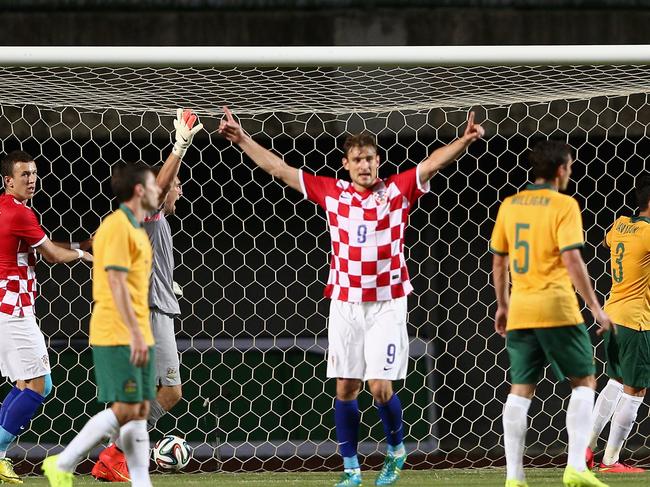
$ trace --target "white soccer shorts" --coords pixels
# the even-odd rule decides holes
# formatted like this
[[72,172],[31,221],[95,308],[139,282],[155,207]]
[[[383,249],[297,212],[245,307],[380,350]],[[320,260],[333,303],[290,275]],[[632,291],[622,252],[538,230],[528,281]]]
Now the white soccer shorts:
[[50,374],[50,364],[44,337],[34,317],[13,317],[0,313],[0,332],[3,336],[0,340],[0,373],[14,382],[18,380],[28,380]]
[[331,301],[328,328],[329,345],[327,367],[327,377],[367,380],[377,379],[392,380],[405,379],[407,370],[409,351],[409,341],[406,327],[407,313],[407,297],[402,297],[393,300],[374,302],[352,303],[336,300]]
[[174,317],[165,313],[159,312],[155,310],[151,310],[150,315],[150,322],[155,342],[156,366],[156,385],[167,386],[173,386],[181,384],[179,355],[176,340],[174,326]]

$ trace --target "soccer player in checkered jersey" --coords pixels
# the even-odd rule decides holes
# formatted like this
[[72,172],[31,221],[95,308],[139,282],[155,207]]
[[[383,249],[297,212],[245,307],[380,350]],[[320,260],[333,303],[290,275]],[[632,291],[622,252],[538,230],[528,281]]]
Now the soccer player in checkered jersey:
[[594,462],[593,453],[599,437],[607,422],[611,421],[609,436],[599,471],[605,473],[643,473],[644,469],[632,466],[619,460],[620,451],[634,424],[639,409],[650,383],[650,172],[637,176],[635,192],[639,211],[637,216],[621,216],[614,222],[603,243],[610,249],[612,282],[611,291],[604,308],[617,326],[617,333],[606,332],[604,336],[607,364],[607,373],[610,379],[599,395],[594,408],[595,419],[589,447],[587,451],[587,464],[591,467]]
[[[161,189],[158,209],[144,220],[143,226],[149,237],[153,252],[153,259],[149,290],[150,321],[155,341],[155,359],[157,392],[156,398],[150,401],[149,414],[147,420],[148,429],[151,430],[162,415],[173,407],[180,401],[182,394],[179,357],[174,330],[174,317],[180,314],[179,304],[173,288],[173,272],[174,266],[171,228],[165,217],[175,214],[175,204],[182,194],[181,185],[178,175],[182,159],[190,145],[195,134],[203,128],[202,124],[195,125],[198,117],[189,110],[178,109],[174,122],[176,142],[169,156],[162,166],[153,168],[157,184]],[[117,438],[111,445],[102,451],[91,473],[97,480],[121,482],[129,479],[128,466],[123,452],[121,439]]]
[[49,240],[32,209],[26,203],[35,195],[37,179],[37,168],[32,156],[23,151],[15,151],[8,154],[0,164],[5,191],[0,197],[0,328],[2,335],[0,342],[0,373],[16,383],[3,401],[0,410],[0,481],[15,484],[22,483],[6,454],[8,447],[24,429],[52,389],[49,360],[44,338],[36,322],[34,309],[37,286],[35,271],[36,252],[40,253],[48,262],[55,263],[71,262],[81,259],[92,262],[92,256],[84,250],[66,248]]
[[[592,410],[594,402],[595,368],[592,345],[579,307],[574,288],[579,292],[600,326],[599,334],[613,326],[610,319],[602,309],[594,291],[580,252],[584,244],[582,221],[578,204],[572,197],[558,193],[568,187],[573,162],[572,149],[563,142],[550,140],[539,142],[529,155],[535,182],[518,193],[505,199],[500,206],[489,246],[493,254],[493,278],[497,301],[494,330],[505,338],[510,364],[511,387],[503,412],[504,444],[507,468],[506,487],[527,487],[523,466],[523,457],[527,425],[527,413],[538,382],[546,365],[550,363],[557,380],[569,379],[572,390],[566,416],[566,426],[568,434],[568,458],[563,480],[565,486],[576,487],[586,486],[605,487],[586,466],[585,453],[593,423]],[[510,293],[508,268],[513,287]]]
[[345,142],[342,164],[349,174],[350,181],[313,175],[288,165],[279,157],[259,145],[236,122],[228,108],[224,107],[225,119],[221,121],[219,132],[238,146],[260,167],[323,208],[326,213],[331,237],[331,268],[324,295],[331,300],[328,333],[329,342],[327,376],[336,379],[335,428],[340,453],[343,458],[344,472],[336,486],[360,486],[362,479],[357,454],[358,434],[360,419],[357,397],[366,380],[385,430],[388,445],[385,463],[376,481],[376,485],[392,485],[397,481],[407,455],[403,441],[402,409],[399,399],[393,392],[392,381],[405,379],[408,359],[407,310],[407,296],[412,290],[404,255],[404,232],[409,211],[418,198],[429,191],[429,181],[437,172],[453,162],[476,140],[484,134],[483,128],[474,122],[474,112],[470,113],[463,136],[450,144],[436,150],[416,167],[383,179],[378,178],[379,157],[374,137],[366,134],[351,136]]

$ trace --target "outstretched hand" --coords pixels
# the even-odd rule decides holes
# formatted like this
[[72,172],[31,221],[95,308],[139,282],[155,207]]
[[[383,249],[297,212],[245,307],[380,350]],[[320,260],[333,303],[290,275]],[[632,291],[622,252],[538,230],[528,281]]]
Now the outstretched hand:
[[179,108],[177,111],[177,116],[173,123],[175,130],[175,143],[172,152],[180,158],[182,158],[191,144],[194,135],[203,128],[202,122],[195,126],[198,117],[190,110],[184,110]]
[[245,134],[239,123],[235,120],[231,111],[227,106],[223,106],[223,110],[225,114],[225,118],[222,118],[219,125],[218,132],[228,140],[233,143],[240,144],[243,139]]
[[467,125],[464,132],[463,137],[469,144],[475,141],[484,136],[485,132],[484,128],[481,125],[474,122],[475,118],[475,112],[471,111],[468,116]]

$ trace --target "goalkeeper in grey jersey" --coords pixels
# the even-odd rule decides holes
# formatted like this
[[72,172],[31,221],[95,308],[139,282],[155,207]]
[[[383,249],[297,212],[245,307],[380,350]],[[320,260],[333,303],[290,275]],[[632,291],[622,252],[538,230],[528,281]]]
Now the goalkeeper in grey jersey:
[[[153,249],[152,271],[149,290],[150,322],[155,341],[155,360],[157,391],[156,399],[151,401],[147,423],[150,430],[154,427],[158,419],[180,401],[182,393],[179,365],[179,359],[174,330],[174,317],[180,314],[179,304],[174,291],[173,271],[174,267],[172,233],[166,217],[175,214],[176,203],[182,195],[181,184],[178,175],[182,158],[196,133],[201,130],[202,124],[194,125],[197,118],[191,111],[179,109],[174,124],[176,131],[176,142],[170,155],[161,167],[153,168],[157,184],[161,187],[160,205],[158,210],[146,219],[143,226],[149,237]],[[125,457],[120,448],[119,438],[99,454],[99,458],[92,471],[92,475],[99,480],[121,482],[130,480]]]

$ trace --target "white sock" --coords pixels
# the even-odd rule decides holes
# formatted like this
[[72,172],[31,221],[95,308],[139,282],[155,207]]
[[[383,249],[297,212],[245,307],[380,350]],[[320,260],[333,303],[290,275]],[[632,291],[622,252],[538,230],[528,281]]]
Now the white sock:
[[136,420],[126,423],[120,430],[120,437],[127,463],[131,480],[132,487],[151,487],[151,483],[149,475],[149,454],[150,450],[149,439],[146,420]]
[[59,469],[72,473],[81,459],[86,456],[91,449],[99,443],[102,439],[115,433],[119,427],[117,419],[115,415],[111,409],[107,409],[92,417],[59,456],[57,463]]
[[573,388],[567,409],[566,424],[568,435],[568,459],[567,464],[572,467],[581,472],[586,470],[586,465],[585,452],[589,442],[590,435],[593,429],[593,411],[595,391],[589,387],[580,386]]
[[589,446],[593,450],[596,448],[598,439],[605,426],[610,420],[615,410],[623,390],[623,384],[611,378],[604,388],[599,394],[594,407],[594,424]]
[[[150,400],[150,410],[149,415],[147,419],[147,429],[150,430],[154,428],[157,422],[166,412],[165,410],[156,399]],[[118,432],[118,436],[110,439],[116,445],[119,450],[123,451],[122,444],[121,440]]]
[[611,465],[618,462],[621,449],[633,426],[637,416],[638,409],[643,401],[643,397],[634,396],[624,393],[622,393],[611,423],[609,436],[602,462],[606,465]]
[[525,477],[523,465],[523,456],[525,445],[525,439],[527,431],[527,414],[531,403],[530,399],[512,394],[509,394],[504,407],[503,416],[504,443],[507,471],[507,480],[514,480],[525,481]]

